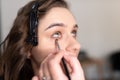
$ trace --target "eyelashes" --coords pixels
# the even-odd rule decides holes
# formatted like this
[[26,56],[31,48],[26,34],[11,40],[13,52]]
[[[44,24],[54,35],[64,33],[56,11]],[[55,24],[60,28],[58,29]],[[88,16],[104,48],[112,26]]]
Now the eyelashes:
[[59,31],[56,32],[52,34],[52,38],[58,39],[62,38],[62,33]]
[[73,30],[72,33],[72,35],[75,39],[77,36],[77,30]]
[[[62,31],[57,31],[52,34],[52,38],[57,39],[61,39],[65,34],[62,33]],[[77,37],[77,30],[72,30],[71,32],[71,36],[75,38]]]

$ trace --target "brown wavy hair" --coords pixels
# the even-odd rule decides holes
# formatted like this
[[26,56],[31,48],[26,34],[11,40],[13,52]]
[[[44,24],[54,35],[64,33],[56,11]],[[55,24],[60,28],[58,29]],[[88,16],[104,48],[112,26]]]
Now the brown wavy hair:
[[34,75],[34,73],[32,67],[31,62],[28,58],[27,60],[27,55],[28,51],[30,51],[33,46],[33,45],[26,42],[26,39],[28,35],[29,29],[29,15],[31,11],[31,9],[33,5],[36,1],[40,4],[41,4],[39,7],[38,10],[41,11],[39,10],[44,10],[44,12],[40,13],[39,11],[38,15],[37,13],[39,21],[41,18],[45,16],[46,12],[48,12],[51,8],[56,7],[60,7],[67,8],[68,10],[68,6],[67,3],[63,0],[48,0],[44,3],[42,5],[41,3],[42,1],[46,1],[44,0],[33,0],[21,8],[18,12],[17,16],[13,24],[12,28],[7,36],[0,46],[0,76],[3,76],[3,79],[6,80],[31,80],[31,79]]

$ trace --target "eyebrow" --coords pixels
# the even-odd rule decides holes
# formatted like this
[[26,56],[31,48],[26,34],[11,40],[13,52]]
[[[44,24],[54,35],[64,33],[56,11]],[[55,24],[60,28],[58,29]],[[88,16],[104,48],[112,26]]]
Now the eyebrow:
[[45,29],[45,31],[51,28],[59,26],[57,27],[64,27],[66,26],[62,23],[54,23],[52,24]]
[[[52,24],[45,29],[45,31],[51,28],[56,27],[66,27],[65,24],[61,23],[54,23]],[[76,24],[72,27],[74,28],[78,28],[78,25]]]
[[78,25],[76,24],[75,23],[74,28],[78,28]]

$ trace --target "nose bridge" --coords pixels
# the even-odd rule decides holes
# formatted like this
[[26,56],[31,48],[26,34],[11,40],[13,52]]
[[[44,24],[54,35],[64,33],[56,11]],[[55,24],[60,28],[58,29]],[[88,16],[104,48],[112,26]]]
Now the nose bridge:
[[77,52],[78,53],[80,49],[80,45],[78,41],[72,36],[69,36],[66,41],[67,43],[66,50],[70,51],[71,52],[75,52],[76,53]]

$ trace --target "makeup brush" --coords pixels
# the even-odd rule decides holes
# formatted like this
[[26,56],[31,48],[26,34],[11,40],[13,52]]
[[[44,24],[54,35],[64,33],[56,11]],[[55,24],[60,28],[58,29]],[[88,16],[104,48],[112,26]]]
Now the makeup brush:
[[[68,80],[71,80],[68,69],[66,65],[65,60],[63,57],[62,60],[63,67],[65,71],[66,76],[68,77]],[[56,45],[58,50],[61,50],[60,46],[58,42],[58,39],[55,40],[55,45]]]

